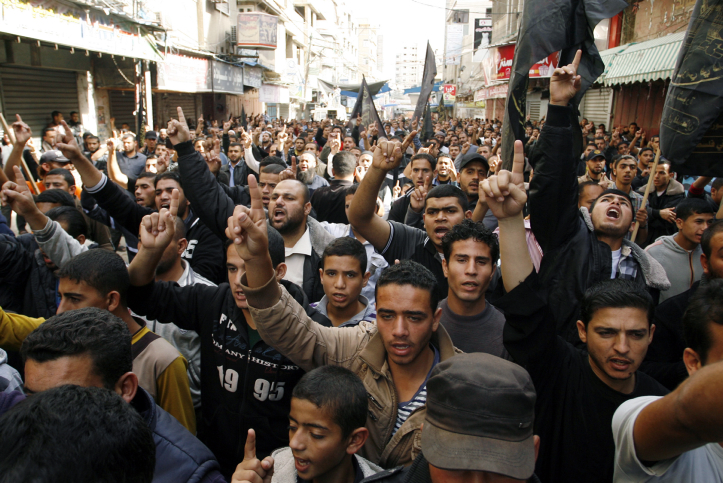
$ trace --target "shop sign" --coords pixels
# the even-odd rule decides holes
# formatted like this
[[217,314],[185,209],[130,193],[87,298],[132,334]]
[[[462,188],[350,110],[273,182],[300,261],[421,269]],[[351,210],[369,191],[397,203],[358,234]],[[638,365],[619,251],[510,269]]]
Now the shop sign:
[[450,102],[450,103],[454,103],[456,98],[456,85],[446,84],[444,85],[443,86],[443,98],[445,102],[445,103]]
[[260,67],[244,66],[244,84],[248,86],[256,88],[260,88],[262,84],[262,70]]
[[260,49],[276,49],[277,43],[278,17],[260,12],[245,12],[238,15],[237,28],[237,44],[239,47]]
[[156,61],[160,61],[161,57],[145,37],[140,35],[139,31],[132,31],[113,23],[113,18],[91,11],[87,11],[71,6],[66,3],[61,4],[51,0],[29,3],[16,0],[3,0],[0,4],[0,32],[7,34],[35,39],[49,43],[62,45],[91,51]]
[[[489,54],[483,61],[483,69],[487,84],[510,79],[514,58],[515,44],[497,47],[489,50]],[[529,71],[529,78],[550,78],[558,63],[559,53],[555,52],[532,66]]]

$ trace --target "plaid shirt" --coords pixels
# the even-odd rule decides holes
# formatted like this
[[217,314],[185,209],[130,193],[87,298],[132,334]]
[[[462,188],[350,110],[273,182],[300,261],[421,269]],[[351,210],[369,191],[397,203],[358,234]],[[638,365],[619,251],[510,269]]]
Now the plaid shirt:
[[638,263],[633,256],[631,247],[623,245],[621,250],[621,254],[616,271],[615,278],[618,278],[626,280],[635,280],[638,269]]

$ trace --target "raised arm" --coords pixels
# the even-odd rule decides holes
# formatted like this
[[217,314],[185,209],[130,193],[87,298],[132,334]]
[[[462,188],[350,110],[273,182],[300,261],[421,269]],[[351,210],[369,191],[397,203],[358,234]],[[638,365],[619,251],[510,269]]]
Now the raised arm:
[[[723,363],[719,362],[704,367],[693,374],[673,392],[643,408],[638,415],[634,423],[633,436],[636,455],[640,461],[655,462],[672,458],[709,443],[717,443],[723,440],[723,386],[720,382],[723,378]],[[616,441],[622,435],[616,434]]]
[[257,161],[253,153],[253,142],[251,134],[247,132],[241,127],[241,140],[244,146],[244,162],[248,165],[250,169],[258,174],[260,169],[260,165],[258,159]]
[[502,277],[506,291],[510,292],[523,282],[533,270],[533,265],[528,250],[524,224],[523,209],[527,200],[527,196],[524,186],[524,169],[525,159],[523,143],[519,140],[514,142],[514,159],[512,172],[504,170],[480,183],[480,194],[484,193],[486,204],[498,220],[500,230],[499,241]]
[[82,154],[73,135],[66,123],[62,121],[65,128],[65,134],[61,141],[55,145],[63,154],[67,158],[71,161],[78,172],[85,187],[94,187],[101,183],[104,176],[102,172],[95,167],[91,161]]
[[[179,120],[169,121],[168,134],[179,156],[178,164],[185,196],[190,201],[193,211],[206,226],[219,238],[225,239],[224,231],[227,225],[227,220],[233,213],[235,203],[226,193],[210,171],[203,155],[195,151],[182,109],[178,107]],[[234,187],[235,192],[241,190],[245,191],[245,187]]]
[[577,200],[578,196],[578,185],[576,175],[576,168],[578,161],[573,154],[573,135],[570,122],[570,108],[568,104],[580,88],[581,79],[577,72],[581,54],[579,50],[572,64],[555,69],[550,84],[550,104],[548,112],[548,119],[543,129],[531,160],[535,173],[530,186],[530,201],[529,205],[532,229],[545,254],[554,249],[569,239],[579,227]]
[[23,122],[20,116],[16,115],[17,121],[12,126],[15,139],[13,145],[13,149],[4,167],[3,174],[5,179],[2,182],[2,184],[10,180],[15,180],[15,175],[13,168],[15,166],[22,167],[22,157],[25,146],[32,136],[32,132],[29,126]]
[[357,232],[374,246],[377,251],[382,251],[388,242],[391,231],[389,223],[376,215],[376,200],[387,173],[398,166],[402,158],[401,146],[398,142],[380,141],[374,149],[372,164],[359,185],[357,192],[349,208],[348,217],[349,221]]
[[108,147],[108,158],[107,165],[108,177],[124,189],[128,189],[128,177],[121,171],[117,161],[117,154],[113,140],[109,139],[107,143]]

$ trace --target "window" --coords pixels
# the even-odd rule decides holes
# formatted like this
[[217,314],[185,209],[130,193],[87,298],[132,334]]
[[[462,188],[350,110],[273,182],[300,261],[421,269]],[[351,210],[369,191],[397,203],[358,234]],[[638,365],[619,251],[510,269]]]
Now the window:
[[453,13],[452,23],[459,23],[468,24],[469,22],[469,10],[454,10]]

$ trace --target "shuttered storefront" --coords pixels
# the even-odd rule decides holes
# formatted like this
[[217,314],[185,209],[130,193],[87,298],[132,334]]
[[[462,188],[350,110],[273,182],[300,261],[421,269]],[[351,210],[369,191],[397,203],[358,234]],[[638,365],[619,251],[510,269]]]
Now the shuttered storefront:
[[20,114],[24,122],[28,124],[32,130],[35,144],[39,150],[42,131],[52,120],[51,113],[56,110],[62,112],[66,120],[69,120],[71,111],[79,111],[79,107],[76,72],[3,65],[0,69],[0,84],[2,96],[2,105],[5,118],[10,123],[15,122],[15,114]]
[[130,131],[135,132],[135,125],[136,119],[134,113],[136,108],[135,99],[135,91],[115,90],[108,90],[109,97],[111,116],[115,118],[115,125],[117,129],[120,129],[123,124],[126,123],[130,126]]
[[583,98],[582,105],[580,109],[581,116],[588,119],[596,125],[605,124],[606,130],[609,131],[612,114],[612,108],[613,88],[607,88],[593,89],[588,90]]
[[526,101],[527,109],[527,115],[529,115],[531,121],[539,121],[541,116],[540,114],[541,100],[541,93],[539,92],[528,93]]
[[177,108],[180,106],[183,110],[184,115],[189,122],[195,125],[198,116],[196,112],[196,94],[191,94],[170,93],[166,94],[163,94],[163,106],[164,104],[163,117],[158,124],[165,127],[171,118],[178,119]]

